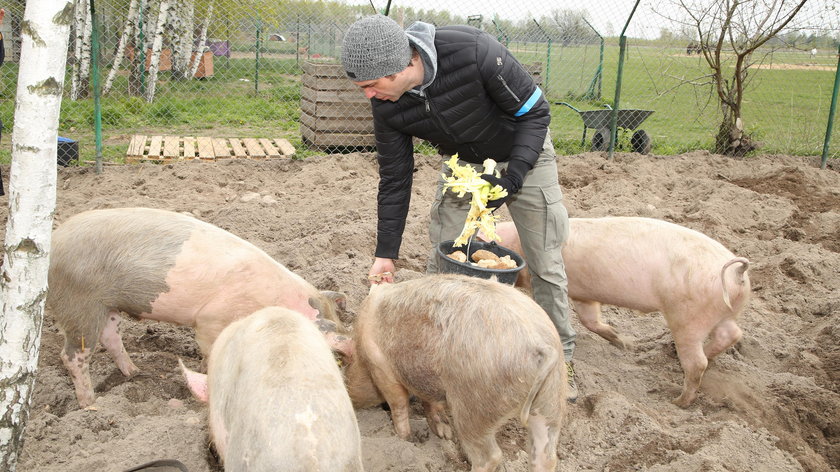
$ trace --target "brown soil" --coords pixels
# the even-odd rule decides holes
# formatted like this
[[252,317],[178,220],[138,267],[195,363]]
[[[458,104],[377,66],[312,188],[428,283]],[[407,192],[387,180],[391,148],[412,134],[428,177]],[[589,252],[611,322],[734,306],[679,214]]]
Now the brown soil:
[[[630,350],[619,350],[574,322],[579,334],[575,359],[582,397],[571,408],[559,446],[560,470],[743,471],[832,471],[840,464],[840,272],[840,176],[835,169],[819,170],[816,159],[772,155],[739,160],[697,151],[674,158],[621,154],[611,161],[596,153],[559,157],[559,175],[571,217],[615,215],[656,217],[685,225],[716,238],[738,255],[750,258],[754,297],[739,323],[745,332],[743,340],[710,364],[697,403],[684,411],[669,403],[681,390],[682,376],[671,337],[660,314],[645,315],[607,306],[607,320],[636,342]],[[230,231],[260,247],[319,288],[346,292],[351,312],[358,308],[368,289],[366,277],[375,245],[377,169],[373,154],[315,156],[304,160],[193,162],[164,165],[108,166],[100,176],[90,168],[59,169],[56,224],[83,210],[108,207],[145,206],[187,212]],[[63,341],[47,311],[35,392],[18,471],[119,471],[155,458],[177,458],[193,472],[223,470],[208,449],[205,406],[192,399],[177,369],[178,357],[195,366],[201,360],[190,329],[161,323],[126,321],[122,326],[127,349],[143,373],[125,379],[103,350],[96,353],[91,369],[98,398],[95,410],[79,410],[59,354]],[[412,418],[413,440],[396,439],[387,412],[377,408],[358,411],[366,471],[463,471],[469,469],[457,445],[431,435],[419,409]],[[397,281],[421,277],[428,251],[426,227],[440,160],[418,154],[411,210],[397,272]],[[509,472],[526,470],[525,430],[514,421],[504,425],[499,436]]]
[[760,69],[783,70],[804,70],[827,71],[834,71],[835,67],[828,65],[810,63],[798,64],[776,63],[770,64],[759,64],[754,67]]

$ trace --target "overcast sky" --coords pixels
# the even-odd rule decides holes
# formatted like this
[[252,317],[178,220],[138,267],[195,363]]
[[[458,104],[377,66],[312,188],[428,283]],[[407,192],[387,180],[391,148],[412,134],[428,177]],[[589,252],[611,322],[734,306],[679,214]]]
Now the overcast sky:
[[[398,0],[392,0],[391,7],[405,6],[417,9],[434,10],[447,10],[454,14],[463,16],[476,15],[482,15],[485,22],[489,22],[495,14],[504,19],[517,20],[538,18],[555,10],[569,9],[574,10],[588,10],[590,22],[603,34],[607,34],[606,25],[611,22],[613,26],[614,34],[618,34],[623,26],[633,6],[633,2],[620,0],[565,0],[561,2],[550,0]],[[388,0],[374,0],[373,4],[380,10],[386,6]],[[347,4],[370,4],[369,0],[344,0]],[[639,13],[644,8],[641,4],[634,17],[638,20],[643,18]]]
[[[485,22],[489,22],[495,13],[502,18],[516,20],[538,18],[555,10],[582,10],[588,12],[587,18],[601,35],[618,35],[625,24],[635,4],[634,0],[440,0],[392,0],[391,8],[403,6],[429,10],[447,10],[454,14],[465,16],[481,14]],[[679,28],[669,22],[663,17],[675,17],[680,10],[674,6],[672,0],[641,0],[627,30],[627,36],[653,38],[658,37],[661,27],[667,27],[673,31]],[[817,23],[822,27],[832,29],[837,33],[840,26],[840,0],[810,0],[796,18],[813,24]],[[373,0],[374,7],[382,10],[387,4],[387,0]],[[370,0],[342,0],[349,4],[370,4]],[[791,5],[795,0],[782,0]]]

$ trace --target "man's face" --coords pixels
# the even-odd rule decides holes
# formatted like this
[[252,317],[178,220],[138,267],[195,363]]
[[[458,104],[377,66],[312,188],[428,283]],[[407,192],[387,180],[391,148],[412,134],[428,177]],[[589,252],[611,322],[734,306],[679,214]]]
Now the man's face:
[[401,72],[377,79],[352,83],[360,87],[367,98],[375,98],[381,100],[397,101],[404,93],[412,88],[416,85],[410,72],[412,72],[412,67],[408,67]]

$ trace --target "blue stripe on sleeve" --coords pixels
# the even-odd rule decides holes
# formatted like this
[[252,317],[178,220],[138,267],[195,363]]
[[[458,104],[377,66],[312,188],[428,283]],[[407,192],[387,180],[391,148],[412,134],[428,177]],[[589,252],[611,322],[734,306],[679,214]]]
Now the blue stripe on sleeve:
[[541,88],[537,87],[536,89],[526,102],[515,114],[516,117],[523,115],[531,110],[531,109],[540,97],[542,94]]

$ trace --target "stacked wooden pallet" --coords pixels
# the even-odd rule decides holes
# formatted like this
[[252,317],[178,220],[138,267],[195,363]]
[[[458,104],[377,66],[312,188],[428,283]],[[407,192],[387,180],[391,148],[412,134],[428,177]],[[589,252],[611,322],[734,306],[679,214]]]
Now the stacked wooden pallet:
[[375,145],[370,101],[346,76],[341,65],[308,62],[303,65],[304,74],[302,79],[301,102],[301,132],[304,143],[321,150],[340,147],[371,147]]
[[186,160],[212,160],[226,158],[245,158],[260,159],[284,157],[290,157],[295,154],[295,148],[286,139],[278,138],[217,138],[205,137],[157,136],[134,135],[130,141],[126,156],[126,163],[149,162],[168,162]]

